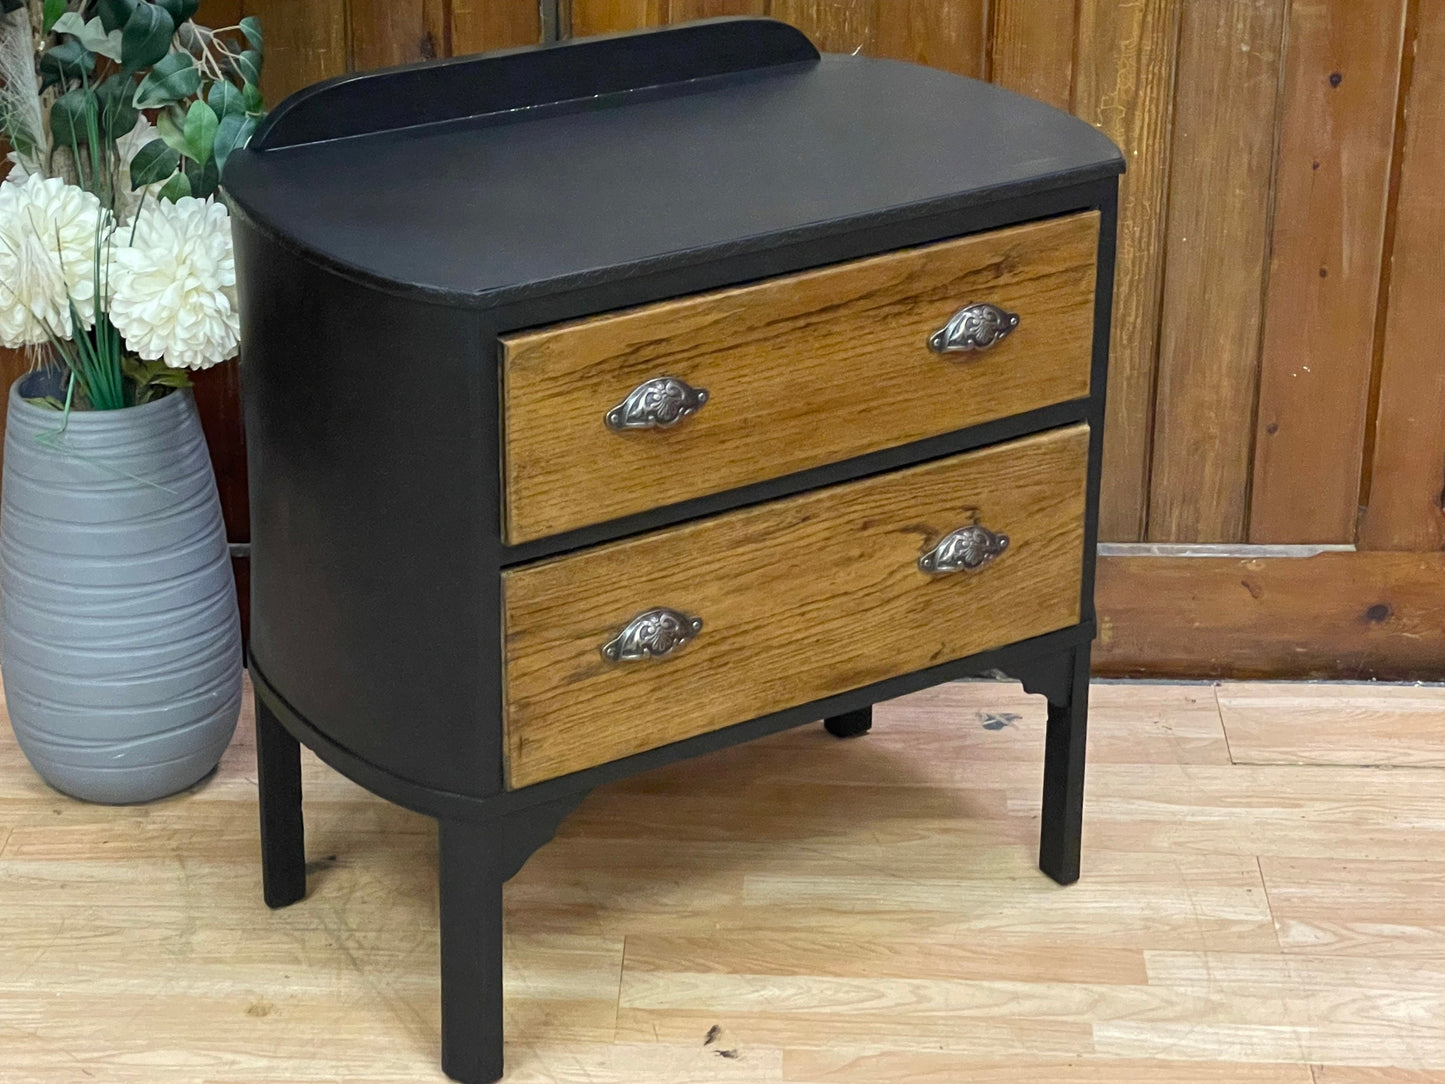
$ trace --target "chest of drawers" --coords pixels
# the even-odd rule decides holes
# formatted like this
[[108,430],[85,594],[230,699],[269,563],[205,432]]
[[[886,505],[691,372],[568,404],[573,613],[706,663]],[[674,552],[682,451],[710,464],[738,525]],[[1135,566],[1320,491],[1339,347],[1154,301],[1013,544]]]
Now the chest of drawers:
[[1063,884],[1078,877],[1094,547],[1119,155],[1091,126],[996,88],[907,64],[819,54],[783,24],[741,18],[344,78],[293,96],[228,164],[224,181],[235,212],[252,503],[252,627],[265,901],[283,907],[306,893],[298,741],[371,791],[439,820],[443,1068],[470,1084],[502,1075],[501,886],[596,784],[820,718],[839,737],[866,732],[873,703],[961,676],[1002,671],[1049,700],[1040,867]]

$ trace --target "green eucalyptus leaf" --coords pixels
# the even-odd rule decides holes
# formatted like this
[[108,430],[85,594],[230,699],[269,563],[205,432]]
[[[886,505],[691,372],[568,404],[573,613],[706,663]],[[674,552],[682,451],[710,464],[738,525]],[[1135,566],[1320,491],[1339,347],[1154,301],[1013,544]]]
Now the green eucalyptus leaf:
[[203,199],[215,194],[219,187],[219,174],[213,158],[203,165],[188,161],[183,161],[183,168],[190,184],[191,195],[197,198]]
[[184,197],[191,195],[191,183],[185,172],[177,172],[166,182],[157,195],[159,199],[174,202]]
[[253,114],[260,114],[264,112],[264,97],[260,87],[253,83],[247,83],[242,90],[243,99],[247,112]]
[[260,21],[254,16],[248,16],[240,20],[239,28],[250,46],[259,53],[264,54],[264,37]]
[[[43,29],[46,34],[50,33],[56,22],[67,11],[67,0],[44,0],[43,11]],[[18,7],[24,7],[23,2]],[[12,9],[6,7],[7,11]]]
[[263,62],[262,54],[253,49],[247,49],[234,62],[234,66],[243,83],[259,85]]
[[135,126],[139,118],[139,113],[132,104],[136,84],[130,76],[117,73],[108,78],[96,87],[95,91],[99,106],[99,128],[103,139],[111,143],[130,132]]
[[175,174],[180,164],[180,155],[162,139],[154,139],[142,147],[135,156],[130,165],[131,186],[133,190],[164,180]]
[[180,155],[189,155],[189,147],[182,128],[185,117],[184,112],[177,106],[172,105],[159,112],[156,117],[155,124],[162,140]]
[[95,53],[117,61],[121,60],[121,34],[117,32],[107,32],[98,18],[92,18],[87,23],[79,13],[66,11],[56,21],[53,28],[53,33],[70,35],[76,38],[85,47]]
[[177,52],[168,54],[153,65],[150,72],[146,73],[136,91],[133,104],[140,109],[153,108],[170,104],[198,93],[201,81],[201,74],[193,58],[187,53]]
[[247,111],[242,91],[228,81],[218,81],[211,86],[206,96],[206,100],[219,117],[223,119],[232,114],[243,114]]
[[135,8],[125,25],[122,35],[122,63],[127,70],[134,71],[151,66],[166,56],[169,51],[176,24],[169,13],[162,7],[148,3],[139,3]]
[[199,198],[204,198],[214,194],[219,186],[219,170],[212,154],[203,162],[185,161],[183,167],[190,183],[191,194]]
[[177,27],[194,16],[199,6],[199,0],[156,0],[171,16]]
[[83,79],[95,70],[95,54],[74,38],[69,38],[45,50],[40,58],[39,69],[42,79],[42,89],[58,84]]
[[198,99],[191,104],[186,114],[182,130],[188,147],[188,157],[199,163],[204,163],[211,158],[219,122],[217,114],[207,102]]
[[51,133],[56,146],[72,148],[89,147],[89,125],[98,119],[98,103],[94,91],[79,86],[58,97],[51,107],[50,116]]
[[144,0],[96,0],[94,7],[94,14],[99,17],[107,32],[123,29],[135,9]]
[[226,162],[234,150],[244,146],[249,141],[259,122],[258,118],[244,114],[229,114],[221,120],[215,139],[214,156],[218,172],[223,176]]

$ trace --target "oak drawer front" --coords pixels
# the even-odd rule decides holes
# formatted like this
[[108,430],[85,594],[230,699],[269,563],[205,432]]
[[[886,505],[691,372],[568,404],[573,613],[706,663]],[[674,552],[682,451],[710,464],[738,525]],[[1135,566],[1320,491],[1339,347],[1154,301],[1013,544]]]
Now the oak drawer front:
[[[505,535],[515,544],[1088,395],[1099,215],[1092,212],[898,252],[743,287],[639,308],[503,338]],[[1017,326],[976,322],[954,316],[983,303],[1018,317]],[[944,342],[930,343],[953,322]]]
[[[509,785],[515,788],[583,769],[809,701],[1075,624],[1080,613],[1088,428],[1076,426],[663,531],[504,573],[506,723]],[[688,643],[660,656],[627,659],[647,637],[631,640],[621,635],[638,615],[665,608],[703,625],[683,632]],[[934,549],[972,524],[1007,536],[1006,549],[974,549],[979,570],[940,571],[961,554]],[[936,568],[932,575],[919,567],[925,554]]]

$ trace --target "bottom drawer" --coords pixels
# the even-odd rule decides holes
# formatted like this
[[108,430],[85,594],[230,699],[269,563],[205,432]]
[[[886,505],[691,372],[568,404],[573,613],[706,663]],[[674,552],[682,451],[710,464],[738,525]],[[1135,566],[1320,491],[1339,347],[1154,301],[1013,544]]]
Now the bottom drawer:
[[[1080,425],[687,524],[504,573],[507,782],[515,789],[807,702],[1078,623],[1080,612],[1089,429]],[[636,620],[665,607],[677,616]],[[1001,543],[970,525],[1008,537]]]

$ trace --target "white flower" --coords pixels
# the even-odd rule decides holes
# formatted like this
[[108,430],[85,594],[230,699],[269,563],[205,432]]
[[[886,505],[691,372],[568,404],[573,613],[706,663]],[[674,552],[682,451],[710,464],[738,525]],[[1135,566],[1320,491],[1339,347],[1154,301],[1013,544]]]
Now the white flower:
[[235,274],[229,216],[224,206],[211,200],[185,197],[175,202],[146,201],[132,227],[121,228],[110,277],[110,318],[124,338],[128,348],[146,360],[162,359],[173,368],[205,369],[236,355],[239,346],[239,323],[235,295]]
[[69,304],[73,301],[86,330],[94,321],[95,266],[98,232],[109,228],[109,218],[94,195],[57,178],[29,176],[22,183],[0,184],[0,346],[12,348],[48,342],[47,329],[64,340],[73,335]]
[[18,152],[10,151],[6,156],[6,160],[11,163],[11,167],[7,172],[1,183],[21,184],[31,175],[19,156]]

